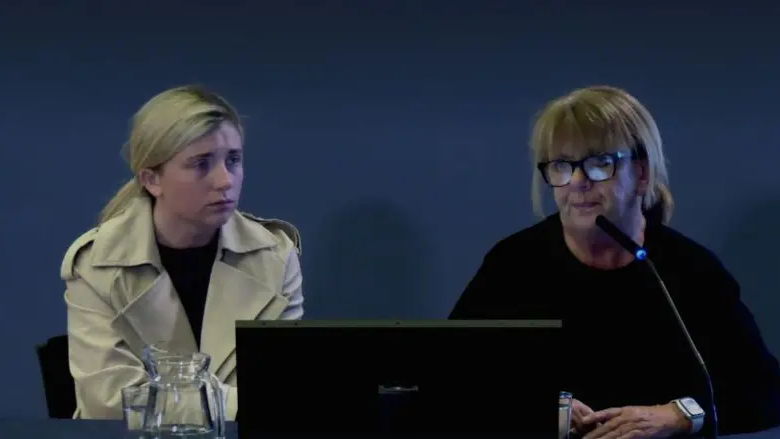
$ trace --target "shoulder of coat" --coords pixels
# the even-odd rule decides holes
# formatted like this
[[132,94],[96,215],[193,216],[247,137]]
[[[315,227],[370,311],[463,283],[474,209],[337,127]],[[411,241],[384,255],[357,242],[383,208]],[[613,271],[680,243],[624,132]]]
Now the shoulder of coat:
[[65,253],[61,266],[60,275],[63,280],[73,280],[76,276],[75,267],[79,259],[83,256],[84,252],[91,247],[97,236],[99,229],[96,227],[86,232],[80,236],[73,242]]
[[292,223],[279,219],[262,218],[247,212],[239,212],[245,218],[258,223],[274,235],[277,236],[282,233],[291,241],[296,250],[299,255],[302,253],[302,241],[300,232]]

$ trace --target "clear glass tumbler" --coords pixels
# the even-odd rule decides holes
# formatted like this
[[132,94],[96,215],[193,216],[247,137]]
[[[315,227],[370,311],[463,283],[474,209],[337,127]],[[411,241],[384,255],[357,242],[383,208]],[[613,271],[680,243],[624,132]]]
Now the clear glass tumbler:
[[419,410],[416,406],[419,390],[417,386],[395,385],[382,385],[378,386],[380,421],[380,429],[384,432],[399,432],[414,431],[419,423]]
[[142,385],[126,387],[121,390],[123,417],[125,424],[126,438],[133,439],[145,438],[147,435],[144,430],[144,417],[149,396],[149,384],[142,384]]
[[559,432],[558,437],[560,439],[568,439],[571,426],[571,418],[572,400],[573,398],[571,393],[563,391],[559,392],[559,424],[558,428]]

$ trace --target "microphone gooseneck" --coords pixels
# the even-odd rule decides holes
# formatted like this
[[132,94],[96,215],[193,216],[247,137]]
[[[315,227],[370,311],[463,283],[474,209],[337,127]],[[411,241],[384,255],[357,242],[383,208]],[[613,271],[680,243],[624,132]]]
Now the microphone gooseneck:
[[615,225],[604,216],[602,215],[598,215],[595,221],[596,225],[637,259],[642,260],[646,259],[647,255],[646,251],[624,233]]
[[649,268],[661,289],[692,352],[703,374],[707,386],[708,396],[710,400],[710,411],[707,415],[710,422],[712,429],[710,437],[716,439],[718,434],[717,408],[715,403],[714,394],[711,378],[705,363],[691,336],[677,307],[661,276],[652,262],[648,257],[646,250],[640,246],[624,233],[614,224],[602,215],[598,215],[595,222],[598,227],[619,244],[627,251],[634,255],[637,260],[643,260]]

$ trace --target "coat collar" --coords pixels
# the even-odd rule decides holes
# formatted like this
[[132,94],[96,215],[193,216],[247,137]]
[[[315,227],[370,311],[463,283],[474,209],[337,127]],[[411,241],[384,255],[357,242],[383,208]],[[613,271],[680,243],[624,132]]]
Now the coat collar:
[[[162,266],[156,241],[153,222],[151,200],[145,196],[137,198],[118,216],[101,225],[94,242],[92,257],[92,265],[102,267],[128,267],[150,264],[162,272]],[[230,218],[220,229],[219,256],[226,250],[238,254],[246,253],[276,246],[277,242],[273,235],[254,220],[248,218],[238,211],[234,211]]]

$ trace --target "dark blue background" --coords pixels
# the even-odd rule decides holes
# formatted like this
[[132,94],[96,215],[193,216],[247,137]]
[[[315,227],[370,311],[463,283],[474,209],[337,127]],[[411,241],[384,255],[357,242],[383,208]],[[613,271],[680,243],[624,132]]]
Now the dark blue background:
[[777,122],[780,78],[778,7],[770,2],[720,2],[434,1],[284,1],[230,2],[144,0],[129,2],[37,2],[3,7],[0,15],[0,146],[2,153],[0,224],[0,340],[2,344],[0,416],[46,416],[33,345],[65,330],[65,311],[58,271],[62,255],[72,240],[92,226],[101,207],[130,175],[119,154],[132,113],[151,96],[170,86],[199,81],[226,95],[247,118],[247,176],[241,208],[259,215],[289,219],[301,229],[304,239],[303,263],[308,317],[443,318],[489,248],[498,239],[533,222],[529,198],[530,170],[526,141],[532,115],[548,100],[574,88],[599,83],[625,87],[648,105],[660,124],[671,164],[672,189],[679,205],[672,224],[717,252],[737,276],[773,350],[780,350],[778,242],[780,126]]

